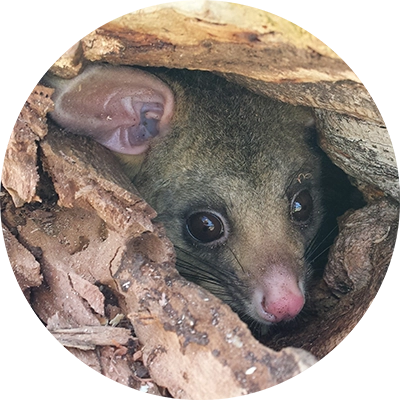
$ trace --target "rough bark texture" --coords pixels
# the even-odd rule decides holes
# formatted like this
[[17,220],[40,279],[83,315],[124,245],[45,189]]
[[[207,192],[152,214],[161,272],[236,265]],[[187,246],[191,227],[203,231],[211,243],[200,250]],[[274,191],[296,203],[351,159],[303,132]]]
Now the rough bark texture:
[[399,183],[398,173],[394,151],[388,134],[384,125],[379,125],[349,116],[322,110],[316,110],[317,125],[321,133],[320,144],[323,150],[327,153],[334,163],[341,167],[348,175],[354,177],[354,181],[367,198],[378,198],[385,194],[389,195],[398,201],[400,200]]
[[303,320],[262,340],[265,346],[255,340],[247,328],[225,304],[178,275],[174,267],[174,251],[161,226],[152,224],[155,213],[140,197],[122,172],[112,154],[89,139],[65,134],[46,122],[46,113],[52,108],[51,89],[38,86],[27,101],[15,126],[4,162],[2,208],[3,229],[10,261],[21,287],[38,316],[59,341],[81,360],[99,372],[123,384],[159,395],[167,394],[165,388],[175,397],[196,399],[225,398],[253,392],[272,386],[297,374],[331,351],[357,323],[376,294],[390,261],[397,230],[399,190],[396,164],[389,138],[376,106],[353,72],[329,49],[305,31],[273,15],[233,4],[213,3],[197,8],[188,4],[126,15],[96,30],[72,47],[52,68],[52,72],[67,78],[76,76],[88,62],[210,70],[260,93],[294,104],[308,105],[314,108],[321,146],[335,163],[347,173],[363,194],[368,204],[363,209],[348,212],[340,221],[340,232],[332,249],[323,278],[315,282],[310,291]]
[[46,118],[46,114],[52,110],[53,104],[50,97],[54,90],[41,86],[37,86],[35,90],[28,99],[18,118],[14,128],[6,151],[2,176],[2,183],[11,195],[16,206],[22,206],[25,202],[40,201],[40,197],[36,193],[39,180],[37,157],[37,141],[43,138],[47,134]]

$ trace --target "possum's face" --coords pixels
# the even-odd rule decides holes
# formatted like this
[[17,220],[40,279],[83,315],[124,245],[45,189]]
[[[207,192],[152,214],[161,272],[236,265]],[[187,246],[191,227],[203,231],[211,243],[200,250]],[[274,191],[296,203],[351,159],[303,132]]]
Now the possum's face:
[[145,198],[157,211],[177,252],[177,267],[182,275],[206,288],[226,302],[242,317],[269,324],[294,318],[303,307],[309,266],[305,255],[321,224],[322,214],[320,187],[320,159],[308,143],[310,132],[306,125],[311,117],[306,111],[256,96],[232,85],[224,85],[217,79],[218,87],[214,81],[190,83],[181,92],[182,82],[176,92],[176,109],[169,136],[154,145],[134,182]]
[[[103,95],[105,105],[101,111],[87,111],[95,116],[88,125],[82,117],[82,104],[78,102],[74,118],[66,118],[67,114],[73,114],[73,99],[79,96],[63,83],[58,86],[69,95],[68,112],[62,109],[62,96],[56,92],[56,110],[52,117],[63,127],[89,135],[113,150],[128,154],[146,152],[146,157],[134,179],[134,183],[143,196],[156,211],[176,249],[178,269],[183,276],[201,285],[226,302],[242,317],[269,324],[292,319],[300,312],[304,304],[308,271],[307,252],[320,227],[323,214],[320,189],[320,158],[308,143],[310,131],[307,127],[310,117],[307,111],[257,96],[210,74],[172,73],[164,75],[165,83],[146,75],[139,74],[147,90],[132,89],[134,93],[126,102],[126,84],[115,96]],[[87,73],[93,87],[93,79],[98,83],[93,93],[97,100],[91,103],[100,104],[99,93],[110,91],[110,85],[100,88],[105,69]],[[107,82],[112,82],[113,72],[121,69],[107,69]],[[136,121],[131,128],[126,121],[126,114]],[[111,103],[118,104],[118,94],[124,92],[119,102],[124,112]],[[79,92],[86,86],[83,80],[79,85]],[[117,128],[106,124],[117,120]],[[109,116],[115,111],[115,119]]]

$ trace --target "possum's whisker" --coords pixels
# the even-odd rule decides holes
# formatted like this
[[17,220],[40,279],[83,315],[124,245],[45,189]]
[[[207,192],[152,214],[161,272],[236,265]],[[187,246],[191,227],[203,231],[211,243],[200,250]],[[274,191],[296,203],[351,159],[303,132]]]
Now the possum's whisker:
[[[221,283],[219,280],[209,276],[200,274],[195,272],[192,273],[184,271],[183,272],[181,268],[182,275],[187,279],[194,282],[206,282],[210,284],[214,284],[217,288]],[[187,270],[190,271],[190,269]]]
[[[202,258],[201,258],[190,252],[180,247],[176,246],[177,254],[177,263],[180,262],[187,264],[182,266],[190,267],[187,269],[194,269],[198,270],[200,267],[200,271],[212,276],[217,276],[217,274],[225,278],[236,277],[228,270],[224,270]],[[179,252],[183,253],[186,257],[195,261],[195,268],[190,262],[179,257]],[[204,265],[204,269],[202,268]]]
[[311,264],[325,253],[331,248],[331,245],[330,245],[326,247],[320,252],[310,260],[309,261],[310,265]]
[[307,248],[305,252],[306,259],[308,255],[316,252],[329,237],[335,231],[336,227],[332,229],[331,229],[329,233],[324,236],[325,237],[321,239],[321,232],[317,233],[311,241]]
[[[330,241],[327,247],[326,245],[326,241],[331,240],[333,235],[337,233],[337,226],[334,226],[321,240],[321,232],[317,233],[312,240],[305,251],[304,258],[311,264],[323,254],[331,247]],[[325,248],[316,255],[317,250],[321,248],[325,244]]]
[[[219,268],[215,265],[188,252],[182,248],[176,247],[177,253],[177,266],[179,271],[185,276],[190,275],[191,271],[193,273],[193,277],[203,282],[208,282],[216,284],[221,286],[221,282],[226,281],[237,282],[237,277],[232,271]],[[183,253],[186,259],[179,257],[179,252]],[[193,263],[189,261],[192,259]]]
[[231,253],[240,267],[241,267],[242,271],[245,272],[245,270],[241,263],[234,252],[233,251],[228,245],[227,247],[228,249]]
[[205,268],[203,268],[199,265],[194,266],[192,263],[185,261],[181,259],[177,259],[177,267],[178,265],[180,271],[187,277],[196,278],[196,279],[200,277],[203,278],[207,278],[207,281],[212,282],[218,283],[221,281],[220,280],[216,278],[216,276],[211,273]]
[[266,334],[269,330],[269,326],[265,325],[254,319],[246,312],[241,311],[243,312],[237,312],[239,318],[243,320],[248,326],[251,331],[256,338]]
[[[215,265],[193,254],[182,248],[175,246],[177,257],[176,265],[178,270],[182,276],[203,287],[226,303],[237,312],[237,311],[241,309],[242,301],[242,295],[240,292],[245,289],[244,285],[232,270],[227,270],[219,268]],[[230,288],[235,288],[235,291],[231,291]],[[225,283],[231,283],[228,285]]]

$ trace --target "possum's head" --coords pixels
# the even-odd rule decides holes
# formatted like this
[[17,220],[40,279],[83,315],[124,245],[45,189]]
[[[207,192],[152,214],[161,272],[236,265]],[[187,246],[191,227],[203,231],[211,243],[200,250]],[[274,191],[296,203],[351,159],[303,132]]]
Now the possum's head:
[[[293,319],[304,306],[307,277],[309,269],[306,254],[319,229],[323,214],[320,189],[320,157],[310,144],[309,113],[304,109],[287,105],[258,96],[209,74],[166,73],[163,83],[152,75],[132,72],[133,93],[126,102],[127,86],[113,91],[118,95],[98,97],[100,92],[110,92],[109,83],[101,89],[102,80],[118,82],[120,72],[127,73],[126,68],[104,69],[93,68],[86,74],[97,86],[94,104],[110,104],[109,98],[116,99],[120,92],[120,104],[126,114],[136,121],[133,128],[116,128],[104,129],[108,121],[115,120],[105,106],[91,114],[102,115],[103,121],[97,129],[103,133],[97,138],[92,126],[98,124],[99,120],[88,124],[87,133],[115,151],[134,154],[146,151],[146,157],[133,181],[143,196],[155,209],[177,251],[177,267],[183,276],[201,285],[229,304],[242,317],[268,324]],[[76,117],[84,107],[78,105],[73,122],[83,125],[77,131],[85,134],[85,120]],[[65,111],[58,107],[56,90],[56,112],[64,117],[55,120],[65,127]],[[117,146],[120,137],[128,138],[123,141],[125,149],[130,146],[135,150],[124,151]],[[80,97],[65,86],[61,86],[70,99]],[[138,75],[141,80],[144,89],[137,90]],[[81,78],[79,91],[85,90],[85,80]],[[114,138],[108,132],[118,132]]]

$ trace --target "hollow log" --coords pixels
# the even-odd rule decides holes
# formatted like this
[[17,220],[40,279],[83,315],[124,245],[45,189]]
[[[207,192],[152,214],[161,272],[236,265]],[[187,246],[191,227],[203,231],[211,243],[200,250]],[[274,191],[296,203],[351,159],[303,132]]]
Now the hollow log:
[[282,329],[258,342],[234,313],[216,298],[178,275],[174,267],[174,251],[161,226],[152,223],[156,213],[139,196],[111,153],[89,139],[66,134],[46,121],[46,115],[52,108],[51,89],[38,85],[27,101],[15,126],[6,155],[3,171],[2,217],[8,254],[19,283],[41,321],[75,355],[93,368],[114,380],[138,389],[146,385],[153,394],[164,394],[166,389],[176,398],[225,398],[258,391],[277,384],[299,373],[331,351],[352,329],[364,313],[378,290],[390,261],[397,230],[399,193],[398,174],[392,147],[384,123],[369,93],[343,61],[321,42],[300,28],[273,15],[233,4],[209,3],[206,9],[193,9],[183,6],[166,6],[126,15],[97,29],[71,48],[50,70],[63,78],[75,77],[90,62],[107,62],[111,64],[196,69],[214,72],[255,92],[297,105],[305,105],[314,108],[320,146],[334,163],[346,173],[364,196],[366,207],[348,211],[339,221],[339,234],[331,251],[323,277],[310,288],[305,317],[289,330]]

